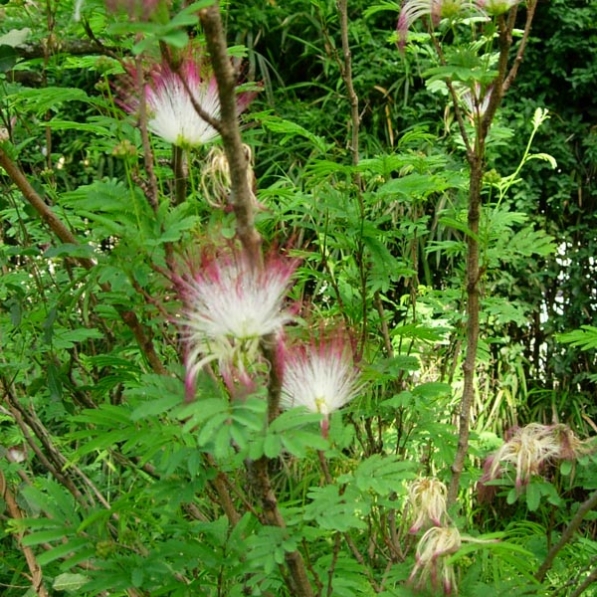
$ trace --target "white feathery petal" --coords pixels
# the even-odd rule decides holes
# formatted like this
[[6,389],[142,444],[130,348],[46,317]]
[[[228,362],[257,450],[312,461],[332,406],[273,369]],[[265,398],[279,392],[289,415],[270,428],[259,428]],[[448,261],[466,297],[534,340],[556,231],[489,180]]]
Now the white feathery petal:
[[179,76],[185,76],[187,85],[192,94],[195,101],[205,112],[215,119],[219,118],[220,108],[216,85],[209,81],[202,81],[195,69],[188,66],[180,75],[172,72],[167,68],[155,78],[155,88],[147,86],[146,90],[147,102],[150,114],[148,128],[154,133],[171,143],[183,146],[195,146],[209,142],[218,136],[217,131],[203,119],[197,113],[188,92]]

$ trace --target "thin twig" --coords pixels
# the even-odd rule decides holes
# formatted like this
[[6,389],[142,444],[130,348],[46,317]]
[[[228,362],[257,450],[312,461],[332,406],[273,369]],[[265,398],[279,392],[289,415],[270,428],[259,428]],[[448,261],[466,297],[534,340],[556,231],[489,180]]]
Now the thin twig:
[[358,266],[362,305],[362,324],[360,346],[363,351],[367,339],[368,331],[368,317],[369,307],[367,303],[367,287],[368,273],[365,261],[365,249],[363,241],[363,228],[365,220],[365,208],[362,190],[362,182],[360,173],[356,168],[359,163],[359,133],[360,125],[359,100],[354,88],[352,73],[352,62],[348,26],[348,19],[347,0],[338,0],[337,4],[340,20],[340,28],[343,60],[338,60],[343,81],[346,86],[351,112],[351,138],[350,149],[354,168],[352,177],[356,190],[358,202],[361,227],[359,237],[357,241],[355,260]]
[[[18,532],[16,538],[17,543],[24,554],[27,565],[31,575],[30,579],[34,590],[38,597],[50,597],[43,583],[43,577],[41,568],[36,559],[31,547],[22,545],[23,532]],[[0,493],[6,504],[9,515],[14,520],[19,520],[23,518],[15,497],[10,490],[2,471],[0,469]]]
[[559,541],[551,547],[543,563],[535,575],[535,577],[539,582],[543,581],[548,571],[551,567],[557,555],[566,544],[570,542],[581,523],[589,512],[597,507],[597,490],[584,502],[581,504],[576,513],[564,531]]
[[503,87],[504,93],[508,90],[516,77],[519,67],[522,62],[524,54],[530,35],[532,23],[537,5],[537,0],[528,0],[526,4],[527,15],[524,32],[513,64],[504,82]]
[[570,597],[580,597],[589,586],[597,581],[597,569],[594,569],[589,575],[570,595]]
[[148,123],[147,104],[146,95],[144,91],[144,81],[141,54],[135,59],[135,81],[136,91],[139,98],[139,127],[141,135],[145,171],[148,177],[149,188],[147,189],[146,196],[154,212],[158,211],[158,187],[156,175],[153,167],[154,163],[153,154],[149,138]]

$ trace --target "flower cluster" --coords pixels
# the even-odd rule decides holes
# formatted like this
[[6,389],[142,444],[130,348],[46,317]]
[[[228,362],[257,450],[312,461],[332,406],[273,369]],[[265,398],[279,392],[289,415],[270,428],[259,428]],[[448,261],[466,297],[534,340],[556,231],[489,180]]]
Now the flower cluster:
[[356,396],[361,386],[358,382],[358,371],[354,365],[350,343],[341,334],[304,346],[284,346],[283,327],[294,318],[284,304],[285,298],[297,261],[270,255],[262,269],[254,268],[244,253],[232,250],[204,256],[199,270],[190,281],[181,283],[185,311],[183,317],[185,350],[187,399],[192,399],[195,392],[195,381],[198,373],[208,362],[217,362],[224,381],[232,391],[237,381],[250,390],[255,386],[252,377],[253,365],[259,361],[260,344],[266,336],[278,345],[279,372],[282,378],[281,407],[286,409],[299,405],[325,416],[322,422],[323,435],[327,435],[329,414],[345,405]]
[[506,12],[519,3],[521,0],[404,0],[399,16],[396,30],[399,48],[403,50],[407,39],[408,31],[417,19],[429,16],[433,27],[437,27],[442,19],[453,19],[468,16],[475,13],[486,17],[491,16],[497,16]]
[[406,43],[408,31],[417,19],[427,16],[431,17],[432,26],[437,26],[442,18],[452,19],[468,10],[472,9],[475,5],[472,0],[405,0],[403,4],[400,12],[396,30],[397,34],[399,47],[403,49]]

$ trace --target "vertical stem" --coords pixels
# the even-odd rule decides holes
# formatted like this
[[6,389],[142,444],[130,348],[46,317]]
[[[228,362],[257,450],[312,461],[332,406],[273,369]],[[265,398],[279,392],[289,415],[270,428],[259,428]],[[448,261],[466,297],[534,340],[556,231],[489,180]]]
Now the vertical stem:
[[[350,46],[348,27],[348,17],[347,0],[338,0],[337,7],[339,13],[342,50],[342,60],[338,60],[342,78],[346,86],[350,106],[351,120],[351,137],[350,148],[353,166],[357,166],[359,162],[359,131],[360,125],[359,100],[354,88],[352,73],[352,58]],[[367,326],[369,309],[367,303],[367,270],[364,257],[364,245],[362,239],[362,227],[364,223],[365,214],[360,173],[356,169],[353,173],[353,181],[355,185],[358,200],[361,223],[361,234],[357,244],[357,249],[355,258],[358,265],[359,271],[362,300],[362,316],[361,347],[364,346],[367,336]]]
[[479,278],[479,247],[478,238],[481,202],[481,193],[483,169],[483,161],[481,156],[476,155],[471,164],[469,197],[467,251],[466,283],[467,299],[466,350],[466,357],[463,365],[464,381],[463,392],[460,405],[458,446],[454,462],[452,466],[452,477],[448,493],[448,504],[454,504],[457,498],[460,479],[468,449],[471,409],[474,398],[474,386],[479,329],[479,313],[480,309],[478,284]]
[[181,147],[173,146],[172,149],[172,166],[174,177],[175,194],[174,201],[175,205],[179,205],[185,202],[187,189],[188,167],[185,152]]
[[144,167],[149,179],[149,186],[146,193],[149,202],[153,210],[157,212],[158,206],[158,189],[157,180],[153,165],[153,154],[151,147],[147,125],[148,121],[146,96],[144,87],[145,85],[141,60],[141,56],[137,56],[135,63],[135,84],[139,98],[139,126],[141,135],[143,150]]
[[[242,144],[237,115],[236,88],[235,74],[229,57],[218,2],[201,10],[200,15],[215,76],[217,81],[221,115],[217,130],[221,136],[229,166],[231,186],[232,204],[236,219],[237,234],[253,268],[263,268],[263,258],[261,250],[261,237],[255,227],[252,192],[247,175],[248,160]],[[277,498],[269,474],[269,460],[265,456],[248,465],[253,480],[253,484],[261,502],[264,524],[285,529],[286,524],[278,506]],[[301,553],[296,550],[285,554],[285,565],[290,574],[286,577],[289,593],[295,597],[313,597],[313,591]],[[273,338],[264,338],[261,347],[263,354],[270,364],[270,378],[268,388],[268,418],[270,422],[277,416],[281,383],[278,359]]]
[[261,251],[261,238],[255,227],[252,195],[247,176],[248,159],[243,149],[237,115],[236,86],[236,77],[229,57],[219,9],[219,3],[217,2],[211,6],[200,11],[200,18],[205,32],[206,40],[218,86],[221,119],[219,131],[222,139],[230,172],[232,195],[232,204],[236,218],[237,234],[254,267],[261,267],[263,263]]
[[[509,56],[512,43],[512,32],[515,22],[515,12],[511,12],[507,21],[504,15],[498,17],[499,44],[498,73],[492,85],[490,100],[487,109],[476,126],[474,146],[467,138],[461,117],[459,121],[462,135],[467,147],[467,160],[470,166],[467,253],[466,284],[467,298],[466,355],[463,367],[464,380],[459,417],[459,433],[457,449],[452,469],[452,477],[448,492],[448,505],[453,505],[457,499],[460,480],[468,450],[471,410],[474,399],[474,387],[479,330],[480,299],[479,294],[479,246],[478,237],[481,208],[481,196],[485,158],[485,146],[491,124],[505,92],[516,76],[518,65],[522,60],[534,14],[536,0],[532,0],[529,4],[523,40],[515,58],[515,64],[506,78]],[[449,82],[455,109],[459,114],[459,109],[453,87]]]

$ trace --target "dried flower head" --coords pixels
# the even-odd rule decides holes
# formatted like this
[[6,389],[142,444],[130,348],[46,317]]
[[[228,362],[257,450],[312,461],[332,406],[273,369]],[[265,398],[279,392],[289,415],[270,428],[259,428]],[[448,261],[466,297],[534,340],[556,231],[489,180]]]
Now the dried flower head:
[[207,363],[217,361],[223,374],[228,376],[234,370],[237,377],[249,384],[245,368],[257,358],[259,343],[262,336],[280,333],[284,324],[292,319],[292,315],[283,309],[283,302],[297,261],[270,256],[262,269],[254,268],[244,253],[236,250],[212,256],[205,256],[200,270],[183,292],[185,311],[183,322],[186,348],[187,394],[194,393],[194,381],[199,370]]
[[447,557],[459,549],[462,541],[460,533],[456,527],[431,527],[421,538],[417,546],[415,557],[416,562],[408,581],[418,590],[431,586],[432,590],[437,591],[441,585],[444,595],[450,595],[456,591],[455,573],[453,567],[447,563]]
[[543,465],[549,461],[575,458],[583,450],[583,445],[568,426],[563,424],[547,425],[532,423],[524,427],[513,429],[508,440],[493,454],[487,459],[484,467],[485,473],[480,482],[483,483],[498,478],[506,465],[514,468],[516,472],[516,487],[520,489],[527,484],[532,476],[539,474]]
[[431,525],[439,527],[449,520],[446,501],[447,497],[447,489],[444,483],[434,478],[422,478],[410,483],[408,490],[408,498],[410,507],[416,518],[408,532],[415,534],[425,527]]
[[329,414],[342,407],[354,398],[362,387],[359,383],[359,373],[354,364],[352,350],[348,341],[339,334],[333,338],[318,343],[314,342],[307,346],[300,346],[289,350],[284,357],[284,370],[281,397],[281,408],[287,409],[297,406],[305,406],[309,411],[323,414],[326,418],[322,422],[323,434],[327,435]]

